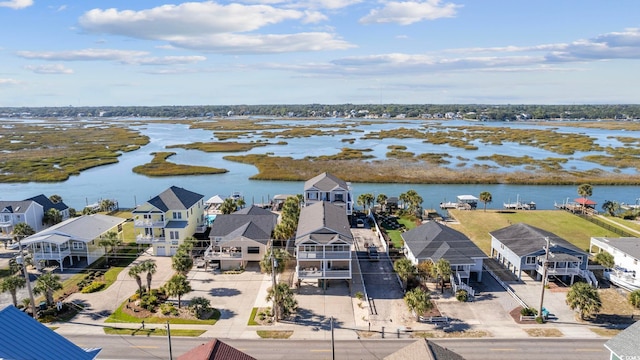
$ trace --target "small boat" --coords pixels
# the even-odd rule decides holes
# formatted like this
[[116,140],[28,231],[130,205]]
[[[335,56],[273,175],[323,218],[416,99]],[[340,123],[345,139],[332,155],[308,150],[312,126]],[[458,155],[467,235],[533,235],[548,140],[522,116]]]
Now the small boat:
[[636,272],[617,266],[612,269],[604,269],[604,277],[612,283],[617,286],[630,291],[640,290],[640,279],[636,277]]

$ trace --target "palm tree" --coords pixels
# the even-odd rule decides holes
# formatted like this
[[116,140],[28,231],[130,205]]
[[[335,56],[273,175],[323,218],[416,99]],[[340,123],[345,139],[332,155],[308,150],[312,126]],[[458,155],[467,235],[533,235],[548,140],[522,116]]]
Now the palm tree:
[[402,258],[395,261],[393,265],[394,270],[398,275],[402,281],[404,289],[408,288],[407,287],[408,280],[413,277],[416,273],[416,269],[409,259],[405,258]]
[[50,201],[55,204],[60,203],[63,201],[62,197],[60,195],[54,194],[49,197],[49,199]]
[[106,263],[108,267],[109,263],[109,247],[111,248],[110,252],[114,252],[114,249],[123,241],[118,238],[118,233],[111,231],[105,234],[98,242],[98,245],[104,247],[105,253]]
[[186,250],[183,248],[179,248],[175,255],[172,258],[172,268],[181,274],[187,274],[193,266],[193,260]]
[[115,206],[115,202],[109,199],[104,199],[100,201],[100,210],[104,212],[107,212],[112,210]]
[[0,292],[9,292],[12,297],[13,305],[17,307],[17,289],[26,287],[26,281],[24,277],[17,275],[13,275],[15,276],[10,276],[1,281],[0,282]]
[[181,306],[181,296],[190,292],[192,289],[189,282],[185,276],[181,274],[175,274],[165,285],[165,290],[167,294],[172,297],[175,296],[178,298],[178,308],[182,307]]
[[491,193],[487,191],[484,191],[479,194],[479,198],[484,204],[484,212],[486,212],[486,209],[487,203],[491,203],[492,201],[492,195]]
[[386,202],[388,198],[386,194],[382,193],[379,193],[376,198],[376,202],[379,204],[381,209],[386,205]]
[[236,203],[237,207],[241,208],[242,210],[246,204],[245,199],[241,197],[236,199]]
[[266,299],[268,301],[272,301],[277,308],[278,319],[276,321],[287,317],[297,310],[297,300],[295,300],[294,294],[292,290],[286,283],[277,283],[275,289],[272,287],[268,289],[268,293]]
[[22,222],[21,223],[17,223],[13,228],[13,237],[16,242],[18,239],[22,239],[28,236],[35,234],[35,232],[31,226],[26,223]]
[[134,279],[135,279],[139,289],[139,293],[141,296],[143,292],[142,283],[142,279],[140,275],[143,271],[142,267],[138,264],[139,265],[134,265],[130,267],[128,272],[128,276]]
[[373,204],[374,198],[373,194],[369,193],[363,193],[365,194],[360,194],[357,199],[357,203],[362,206],[367,211],[371,204]]
[[260,267],[262,271],[270,275],[272,271],[272,252],[276,262],[276,273],[279,274],[285,270],[286,262],[288,260],[292,257],[290,255],[285,249],[274,249],[272,248],[266,252],[260,262]]
[[433,307],[433,303],[431,301],[430,296],[428,292],[419,287],[416,287],[405,294],[404,298],[405,302],[409,308],[416,316],[417,320],[419,320],[420,316]]
[[53,296],[54,292],[62,289],[63,287],[60,276],[52,273],[45,273],[36,279],[36,283],[33,290],[36,295],[44,294],[46,299],[47,306],[53,306]]
[[636,308],[640,308],[640,290],[634,290],[633,292],[629,293],[628,298],[630,304]]
[[274,238],[280,240],[286,240],[292,238],[295,234],[297,227],[299,218],[300,210],[300,203],[298,198],[291,196],[286,199],[283,205],[280,222],[274,230]]
[[583,212],[584,214],[586,200],[590,197],[591,197],[593,193],[593,189],[592,185],[588,184],[582,184],[577,188],[577,192],[579,196],[585,199],[585,202],[582,207],[583,208]]
[[157,265],[155,261],[150,259],[146,260],[140,264],[141,268],[142,271],[146,272],[147,288],[149,292],[151,289],[152,278],[155,273],[156,273],[157,269]]
[[193,313],[194,313],[197,318],[200,318],[202,314],[210,310],[211,307],[209,299],[202,297],[195,297],[191,299],[189,303],[189,307]]
[[53,208],[50,208],[44,215],[43,222],[51,226],[61,222],[62,220],[62,216],[61,212],[57,209]]
[[620,205],[618,202],[614,201],[605,200],[605,201],[602,206],[602,208],[605,212],[611,216],[616,216],[616,214],[620,209]]
[[451,265],[446,259],[442,258],[435,262],[432,268],[433,273],[433,277],[440,280],[441,288],[441,292],[444,293],[444,286],[446,278],[450,277],[451,273]]
[[608,269],[614,268],[615,264],[615,263],[613,255],[605,251],[602,251],[595,255],[594,260],[599,264]]
[[226,198],[223,202],[220,207],[220,210],[222,214],[230,214],[236,211],[237,209],[237,205],[234,199],[232,198]]
[[586,316],[590,316],[598,313],[602,307],[602,303],[598,292],[588,284],[583,282],[578,282],[572,285],[566,297],[566,303],[570,308],[579,311],[580,319],[584,320]]
[[411,189],[404,193],[400,194],[399,199],[405,204],[407,209],[411,214],[415,215],[423,201],[423,199],[415,190]]

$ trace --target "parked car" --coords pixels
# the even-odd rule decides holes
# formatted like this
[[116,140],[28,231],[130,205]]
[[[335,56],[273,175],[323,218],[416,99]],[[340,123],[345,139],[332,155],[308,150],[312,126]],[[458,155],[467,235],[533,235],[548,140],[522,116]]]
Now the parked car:
[[377,250],[377,247],[373,246],[370,246],[368,249],[368,254],[370,261],[378,261],[379,259],[379,254]]
[[365,227],[365,223],[363,219],[357,219],[356,222],[356,227],[360,228],[364,228]]

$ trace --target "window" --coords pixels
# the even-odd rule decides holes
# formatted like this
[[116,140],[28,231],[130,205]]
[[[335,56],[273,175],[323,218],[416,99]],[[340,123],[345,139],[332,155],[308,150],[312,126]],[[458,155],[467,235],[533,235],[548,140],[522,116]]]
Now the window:
[[173,219],[182,219],[182,213],[180,212],[173,212]]
[[259,254],[260,252],[260,248],[258,247],[248,247],[247,249],[247,253],[250,254]]
[[334,195],[334,201],[339,202],[344,202],[344,194],[340,193],[338,193]]
[[531,265],[536,263],[536,257],[534,256],[527,256],[526,259],[526,263],[527,265]]
[[84,249],[84,244],[81,242],[72,242],[72,248],[75,250],[79,250]]

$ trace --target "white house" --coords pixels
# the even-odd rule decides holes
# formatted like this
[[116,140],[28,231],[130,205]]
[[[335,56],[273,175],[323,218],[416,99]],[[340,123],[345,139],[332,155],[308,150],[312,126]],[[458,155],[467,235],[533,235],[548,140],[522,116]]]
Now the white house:
[[108,232],[115,232],[118,238],[122,239],[122,225],[126,219],[100,214],[93,214],[69,219],[41,231],[22,240],[22,245],[27,245],[28,251],[33,257],[37,269],[41,268],[42,264],[48,261],[56,261],[62,272],[67,267],[74,264],[74,257],[76,262],[85,257],[88,266],[104,255],[104,247],[97,244]]
[[590,243],[590,252],[596,253],[603,251],[613,255],[615,264],[614,268],[605,270],[605,277],[608,277],[610,281],[619,286],[632,291],[640,289],[640,238],[627,237],[619,238],[597,237],[592,237]]
[[44,210],[43,206],[32,200],[25,200],[23,201],[0,201],[0,240],[6,242],[13,239],[13,230],[16,224],[21,223],[25,223],[31,227],[36,233],[45,227],[43,223],[44,214]]
[[350,183],[344,181],[329,173],[325,172],[314,177],[306,181],[304,185],[304,205],[308,206],[318,202],[328,202],[341,207],[345,210],[346,215],[352,215],[354,202],[353,195]]
[[176,186],[172,186],[157,196],[137,207],[133,210],[134,226],[136,233],[136,243],[152,245],[154,256],[173,256],[177,251],[178,247],[187,238],[206,230],[204,196]]
[[326,280],[335,279],[342,279],[350,281],[352,277],[351,259],[352,255],[351,248],[353,244],[353,238],[347,216],[344,212],[344,208],[326,201],[321,201],[302,208],[300,214],[296,235],[295,244],[297,264],[296,271],[298,281],[318,280],[321,285],[326,285]]

